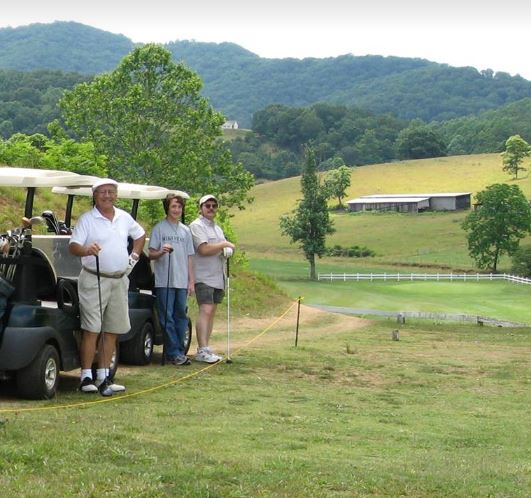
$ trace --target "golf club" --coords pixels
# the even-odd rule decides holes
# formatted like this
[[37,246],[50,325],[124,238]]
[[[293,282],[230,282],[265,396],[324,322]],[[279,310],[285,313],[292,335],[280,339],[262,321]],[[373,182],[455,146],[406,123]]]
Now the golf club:
[[226,259],[227,281],[227,310],[227,346],[226,363],[230,364],[234,362],[232,360],[230,357],[230,275],[229,258]]
[[56,217],[53,213],[52,211],[48,210],[42,212],[42,219],[43,217],[46,222],[48,227],[49,232],[54,232],[55,234],[59,234],[60,232],[58,221]]
[[163,350],[162,354],[161,365],[164,366],[166,361],[166,354],[167,332],[167,324],[168,310],[169,288],[170,279],[171,259],[171,255],[174,249],[170,245],[168,255],[168,269],[166,290],[166,294],[164,314],[164,319],[163,342]]
[[[100,364],[105,361],[105,334],[103,326],[103,312],[102,308],[101,285],[101,280],[99,260],[99,256],[95,254],[96,262],[96,272],[98,288],[99,309],[100,313],[100,335],[99,340],[101,348],[101,352],[99,352],[99,356],[104,359]],[[106,367],[104,365],[105,371],[105,377],[103,381],[98,388],[99,391],[102,396],[112,396],[113,392],[109,385],[109,381]]]

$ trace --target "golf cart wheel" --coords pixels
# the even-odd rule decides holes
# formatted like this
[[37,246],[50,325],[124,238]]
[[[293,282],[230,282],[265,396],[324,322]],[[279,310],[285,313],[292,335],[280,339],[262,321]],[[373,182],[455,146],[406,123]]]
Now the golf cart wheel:
[[[112,356],[110,365],[109,374],[109,380],[113,380],[115,376],[118,369],[118,365],[121,354],[121,351],[117,342],[116,348]],[[95,362],[92,367],[92,371],[93,379],[97,379],[97,370],[98,366]],[[96,360],[97,362],[97,357]]]
[[17,389],[20,396],[29,399],[50,399],[54,397],[56,393],[59,380],[59,374],[60,368],[59,355],[56,348],[46,343],[33,361],[26,367],[17,372]]
[[68,314],[75,317],[79,315],[79,299],[76,288],[72,282],[68,280],[64,279],[60,279],[57,284],[57,299],[58,307]]
[[154,345],[154,328],[151,322],[147,320],[142,327],[139,333],[129,340],[125,342],[121,343],[121,359],[126,363],[138,365],[144,365],[149,364],[152,360]]
[[185,355],[188,354],[191,345],[192,337],[192,322],[190,318],[188,316],[188,325],[184,339],[184,351]]

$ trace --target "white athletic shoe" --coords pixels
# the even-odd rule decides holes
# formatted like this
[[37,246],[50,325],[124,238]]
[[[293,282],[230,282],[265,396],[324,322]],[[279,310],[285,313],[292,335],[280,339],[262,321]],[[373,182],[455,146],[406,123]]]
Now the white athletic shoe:
[[[126,390],[125,386],[111,382],[107,385],[112,391],[114,393],[120,392],[124,392]],[[97,379],[94,384],[98,387],[102,384],[103,380],[101,379]]]
[[219,362],[221,358],[218,356],[213,354],[206,349],[200,349],[202,350],[198,350],[197,354],[194,356],[194,360],[200,362],[210,363],[210,364],[214,363]]
[[208,347],[204,348],[204,350],[205,350],[212,355],[218,359],[218,361],[220,361],[224,358],[223,357],[215,353]]
[[97,393],[98,389],[93,380],[88,377],[85,377],[80,384],[79,389],[81,392],[88,393]]

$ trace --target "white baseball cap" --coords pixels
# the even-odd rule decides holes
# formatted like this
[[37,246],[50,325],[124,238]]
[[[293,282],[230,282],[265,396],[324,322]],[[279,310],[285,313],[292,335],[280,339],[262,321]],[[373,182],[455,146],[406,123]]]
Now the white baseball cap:
[[214,200],[217,204],[218,202],[217,198],[213,195],[209,194],[202,196],[199,201],[199,205],[200,207],[206,202],[209,200]]
[[100,186],[105,185],[113,185],[117,187],[118,187],[118,183],[114,180],[108,178],[104,178],[96,181],[92,186],[92,192],[95,192]]

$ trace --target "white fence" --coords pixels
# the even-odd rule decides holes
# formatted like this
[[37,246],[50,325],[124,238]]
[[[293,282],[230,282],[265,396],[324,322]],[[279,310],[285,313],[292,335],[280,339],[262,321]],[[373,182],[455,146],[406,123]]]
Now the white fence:
[[318,280],[327,281],[352,281],[350,280],[359,281],[482,281],[489,280],[487,281],[503,280],[515,283],[527,284],[531,284],[531,279],[507,274],[470,274],[464,273],[460,274],[454,273],[318,273]]

